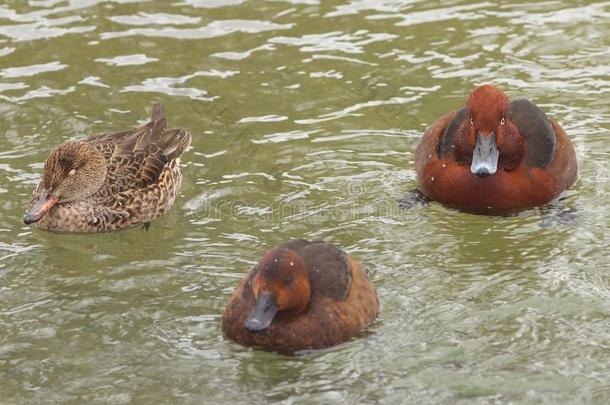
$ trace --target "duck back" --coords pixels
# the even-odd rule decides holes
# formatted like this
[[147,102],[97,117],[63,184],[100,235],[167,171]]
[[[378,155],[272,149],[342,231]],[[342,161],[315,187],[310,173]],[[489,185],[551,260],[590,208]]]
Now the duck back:
[[312,242],[302,239],[298,239],[282,246],[296,251],[304,259],[310,280],[313,297],[329,297],[341,301],[345,300],[348,294],[351,281],[351,272],[349,266],[347,254],[332,245],[322,241],[316,241]]

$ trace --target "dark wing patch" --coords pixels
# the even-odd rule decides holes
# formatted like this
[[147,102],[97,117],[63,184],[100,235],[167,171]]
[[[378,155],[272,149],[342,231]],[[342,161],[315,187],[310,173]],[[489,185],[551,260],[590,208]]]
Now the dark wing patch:
[[439,142],[438,147],[437,153],[439,157],[444,157],[448,155],[453,151],[454,139],[459,127],[462,123],[467,117],[468,111],[466,107],[464,107],[457,111],[453,118],[447,126],[444,131]]
[[556,146],[556,135],[549,120],[542,110],[534,104],[525,99],[520,99],[510,102],[511,119],[515,123],[526,142],[525,160],[528,166],[545,167],[550,163],[554,155]]
[[258,273],[260,268],[258,264],[257,264],[250,270],[247,276],[247,281],[242,292],[242,298],[247,300],[251,300],[254,301],[254,297],[252,289],[252,283],[254,278]]
[[309,241],[304,239],[296,239],[282,245],[281,246],[298,252],[298,251],[306,246],[311,244],[312,242]]
[[348,297],[351,280],[351,274],[346,254],[332,245],[322,241],[316,241],[308,244],[301,248],[298,252],[303,259],[306,265],[309,274],[312,287],[312,293],[314,296],[331,297],[337,300],[344,300]]

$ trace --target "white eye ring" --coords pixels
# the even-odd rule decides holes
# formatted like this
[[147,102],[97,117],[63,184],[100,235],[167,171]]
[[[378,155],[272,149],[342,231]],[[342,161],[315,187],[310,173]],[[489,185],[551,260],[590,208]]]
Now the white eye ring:
[[500,125],[505,125],[505,119],[503,116],[500,121]]
[[76,171],[75,169],[71,169],[68,174],[69,176],[73,176],[76,172]]
[[472,117],[470,117],[470,124],[473,125],[474,125],[474,121]]

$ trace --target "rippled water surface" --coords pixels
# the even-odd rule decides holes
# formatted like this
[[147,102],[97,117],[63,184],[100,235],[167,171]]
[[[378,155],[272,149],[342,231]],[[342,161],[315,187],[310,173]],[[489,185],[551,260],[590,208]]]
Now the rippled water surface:
[[[482,2],[433,1],[201,0],[167,1],[35,0],[2,2],[0,14],[0,403],[181,403],[266,401],[467,403],[508,402],[610,403],[610,182],[610,3],[606,1]],[[461,107],[473,86],[485,83],[500,85],[512,97],[529,97],[563,125],[576,147],[580,179],[555,207],[498,218],[468,215],[435,204],[400,212],[395,201],[415,186],[414,153],[423,130],[442,113]],[[190,128],[193,146],[183,157],[184,185],[173,209],[146,232],[136,229],[109,234],[79,236],[51,234],[23,225],[20,218],[52,145],[89,134],[120,130],[144,122],[154,101],[165,103],[170,125]],[[219,318],[234,286],[267,249],[297,236],[334,242],[364,263],[379,291],[382,315],[364,336],[334,348],[290,357],[243,348],[222,337]],[[568,209],[576,213],[566,218],[559,213]]]

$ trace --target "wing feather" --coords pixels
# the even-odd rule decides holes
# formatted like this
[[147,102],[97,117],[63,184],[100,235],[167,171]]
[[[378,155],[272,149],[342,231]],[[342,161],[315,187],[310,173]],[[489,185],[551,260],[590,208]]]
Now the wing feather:
[[107,183],[112,185],[112,192],[117,193],[132,190],[143,189],[156,183],[167,166],[173,160],[179,158],[189,145],[191,141],[190,133],[184,129],[167,129],[164,109],[161,104],[155,104],[152,109],[151,120],[143,126],[115,133],[92,136],[86,140],[102,153],[108,162],[109,176]]

